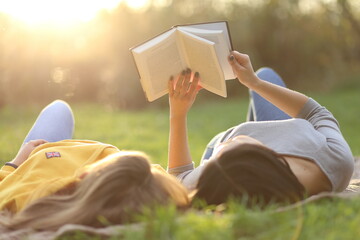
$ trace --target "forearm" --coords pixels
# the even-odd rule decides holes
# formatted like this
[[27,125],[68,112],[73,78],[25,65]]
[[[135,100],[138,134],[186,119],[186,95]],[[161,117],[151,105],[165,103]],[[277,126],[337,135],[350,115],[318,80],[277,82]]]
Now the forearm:
[[248,87],[257,93],[267,100],[286,113],[292,117],[296,117],[300,112],[303,108],[309,98],[303,94],[284,87],[276,85],[266,81],[260,80],[262,79],[257,79],[257,81],[253,81],[256,83],[249,86]]
[[253,70],[252,65],[250,59],[248,55],[233,51],[229,57],[229,62],[232,67],[234,72],[241,83],[250,89],[254,91],[292,117],[296,117],[300,112],[303,107],[308,100],[308,97],[303,94],[294,91],[262,80],[257,77]]
[[14,158],[11,162],[8,162],[12,165],[17,166],[17,167],[21,165],[23,161],[18,158]]
[[33,150],[37,147],[43,144],[47,143],[47,141],[42,139],[38,139],[36,140],[32,140],[21,146],[21,147],[17,155],[16,156],[10,163],[16,166],[19,166],[25,162],[28,158]]
[[195,100],[197,94],[200,88],[198,88],[199,76],[198,72],[192,74],[191,69],[186,69],[175,79],[171,77],[168,84],[169,92],[170,114],[170,128],[169,139],[168,162],[168,169],[187,165],[192,163],[188,142],[187,129],[187,114]]
[[187,165],[192,163],[188,140],[187,129],[187,121],[186,116],[180,116],[174,117],[170,116],[170,130],[169,139],[168,162],[168,168],[173,168],[182,166]]

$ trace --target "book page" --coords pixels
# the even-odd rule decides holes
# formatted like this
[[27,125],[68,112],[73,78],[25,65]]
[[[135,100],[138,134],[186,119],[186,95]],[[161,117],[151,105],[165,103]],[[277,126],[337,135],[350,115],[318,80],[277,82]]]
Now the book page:
[[236,77],[227,59],[231,50],[231,49],[228,48],[228,44],[225,38],[224,31],[222,30],[206,30],[197,28],[187,27],[178,27],[178,29],[191,33],[197,36],[208,40],[215,43],[215,48],[219,62],[224,73],[225,80],[226,79],[232,79],[236,78]]
[[230,50],[232,50],[232,46],[230,34],[226,21],[220,21],[218,22],[208,22],[195,24],[181,25],[175,26],[178,27],[188,27],[197,29],[208,30],[219,30],[223,31],[225,39],[227,43],[227,48]]
[[215,43],[212,42],[205,39],[202,39],[194,35],[188,33],[184,34],[183,32],[179,31],[181,38],[183,46],[186,52],[186,58],[188,65],[193,71],[197,71],[200,73],[201,79],[200,83],[202,87],[212,92],[225,97],[227,96],[224,76],[220,65],[216,56]]
[[161,42],[156,43],[149,47],[149,46],[145,49],[141,49],[140,48],[141,52],[134,51],[134,57],[138,67],[143,88],[149,101],[152,101],[164,95],[168,92],[168,83],[170,76],[178,73],[186,67],[185,59],[183,55],[180,51],[177,42],[176,38],[176,34],[171,34],[166,38],[161,40]]

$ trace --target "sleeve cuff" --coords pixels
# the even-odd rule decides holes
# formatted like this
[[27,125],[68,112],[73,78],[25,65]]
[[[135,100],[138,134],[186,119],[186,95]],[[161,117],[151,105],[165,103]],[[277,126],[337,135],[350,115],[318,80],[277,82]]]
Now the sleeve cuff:
[[17,165],[9,162],[6,162],[5,164],[6,166],[10,166],[14,168],[15,169],[19,168],[18,167]]
[[167,171],[169,174],[177,176],[178,175],[182,173],[187,171],[195,169],[194,168],[194,162],[191,163],[183,166],[167,169]]
[[307,102],[306,102],[304,106],[296,117],[298,118],[307,119],[312,111],[319,106],[321,105],[314,100],[315,99],[309,98]]

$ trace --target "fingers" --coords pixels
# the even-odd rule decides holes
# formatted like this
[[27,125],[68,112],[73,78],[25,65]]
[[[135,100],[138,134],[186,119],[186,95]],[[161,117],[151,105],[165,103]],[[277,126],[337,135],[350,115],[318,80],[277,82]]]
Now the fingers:
[[254,73],[250,59],[248,55],[240,53],[236,51],[231,51],[230,56],[229,55],[228,60],[232,68],[234,73],[242,84],[248,83],[250,78],[251,79],[252,82]]
[[237,70],[240,66],[235,56],[234,50],[233,52],[231,52],[228,58],[228,61],[231,66],[232,67],[234,72],[236,73]]
[[48,141],[41,139],[37,140],[36,140],[34,144],[34,146],[38,146],[48,142]]
[[174,78],[170,77],[168,84],[169,94],[170,97],[177,96],[184,96],[190,94],[190,95],[194,93],[194,92],[198,92],[201,88],[198,84],[200,79],[198,71],[194,74],[193,75],[191,69],[187,68],[189,69],[184,70],[179,74],[177,78],[176,83],[174,83]]
[[36,147],[37,146],[41,145],[48,142],[48,141],[42,139],[38,139],[36,140],[32,140],[27,143],[29,144]]
[[174,94],[174,78],[175,77],[171,76],[168,82],[169,97],[170,96],[171,98]]
[[192,95],[196,92],[198,92],[201,88],[200,86],[200,89],[198,85],[200,78],[200,76],[198,72],[197,71],[194,75],[193,81],[192,81],[190,86],[189,89],[189,94]]
[[191,70],[188,68],[186,71],[183,81],[182,86],[180,90],[180,95],[185,95],[188,91],[190,85],[191,75]]
[[248,55],[247,54],[243,54],[236,51],[232,51],[229,56],[228,60],[231,65],[240,66],[238,65],[245,66],[250,62],[250,59]]
[[175,88],[175,94],[178,95],[179,95],[183,85],[183,83],[186,77],[187,71],[185,70],[183,70],[181,74],[178,77]]
[[231,55],[233,55],[236,61],[240,64],[247,63],[250,59],[248,55],[246,54],[241,53],[237,51],[233,51],[232,50]]

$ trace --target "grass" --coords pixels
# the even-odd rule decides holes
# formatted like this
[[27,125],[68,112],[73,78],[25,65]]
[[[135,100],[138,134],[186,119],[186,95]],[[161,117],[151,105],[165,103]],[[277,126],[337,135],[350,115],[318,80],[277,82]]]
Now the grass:
[[[128,239],[162,239],[240,239],[246,240],[261,239],[356,239],[360,234],[360,198],[348,199],[325,200],[284,212],[274,212],[273,208],[262,210],[248,210],[240,204],[231,203],[222,214],[210,210],[198,211],[192,210],[184,214],[179,213],[171,208],[157,210],[156,216],[145,216],[146,227],[139,230],[127,230],[122,232],[123,238]],[[100,105],[78,104],[73,107],[76,120],[76,129],[74,138],[81,139],[90,139],[112,144],[124,150],[140,150],[145,152],[151,157],[152,161],[166,167],[167,155],[168,125],[168,110],[151,108],[141,111],[130,111],[110,110]],[[246,98],[236,99],[218,99],[207,103],[203,101],[195,104],[189,115],[189,135],[193,159],[198,162],[207,143],[215,134],[245,120],[248,102]],[[339,121],[344,136],[349,143],[354,155],[360,155],[360,108],[359,87],[344,89],[336,92],[323,94],[310,94],[313,98],[328,107]],[[5,162],[11,160],[15,155],[24,137],[40,110],[40,106],[33,106],[20,109],[16,109],[8,107],[0,110],[0,145],[0,161]],[[78,239],[82,239],[82,233],[78,233]]]
[[[100,105],[86,104],[73,105],[76,122],[74,138],[79,139],[90,139],[112,144],[124,150],[140,150],[149,154],[154,162],[166,167],[167,155],[167,145],[169,124],[168,119],[168,109],[161,109],[151,108],[141,111],[133,111],[111,110]],[[189,115],[188,125],[191,150],[194,161],[198,162],[206,145],[211,138],[218,133],[241,122],[245,121],[248,101],[246,98],[225,99],[219,98],[215,101],[195,103]],[[360,101],[358,89],[351,88],[334,93],[310,95],[315,99],[327,107],[339,121],[343,134],[352,149],[354,155],[360,155]],[[26,134],[35,120],[42,106],[28,106],[21,108],[14,108],[8,107],[0,110],[0,141],[1,145],[0,154],[0,161],[5,162],[10,160],[14,157]]]
[[[79,139],[88,139],[100,141],[114,145],[123,150],[140,150],[145,152],[150,155],[152,161],[160,164],[165,167],[167,160],[168,128],[169,130],[168,109],[160,109],[152,108],[142,111],[131,111],[111,110],[99,105],[89,104],[80,104],[72,106],[75,117],[75,129],[74,138]],[[208,142],[215,134],[228,128],[245,120],[247,106],[247,101],[243,99],[235,99],[227,101],[221,98],[218,102],[212,102],[208,104],[202,104],[196,105],[189,115],[189,137],[191,140],[191,150],[195,160],[200,158],[203,150]],[[16,109],[8,107],[0,111],[0,129],[1,133],[0,142],[3,146],[0,150],[0,161],[6,162],[12,159],[15,155],[27,132],[31,127],[41,109],[40,106],[31,106],[21,109]]]

